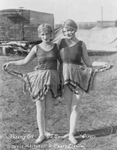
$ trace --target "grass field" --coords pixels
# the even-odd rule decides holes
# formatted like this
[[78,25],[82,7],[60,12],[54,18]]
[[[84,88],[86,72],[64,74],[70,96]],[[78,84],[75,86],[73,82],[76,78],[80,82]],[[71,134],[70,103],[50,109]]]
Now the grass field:
[[[68,127],[69,129],[68,122],[66,112],[66,106],[64,100],[55,100],[54,106],[50,115],[49,113],[47,118],[48,122],[47,130],[55,134],[53,138],[45,141],[40,145],[35,145],[35,140],[38,136],[38,132],[36,118],[36,110],[35,103],[32,102],[29,95],[24,95],[23,92],[22,82],[9,75],[0,68],[0,133],[1,131],[0,142],[1,150],[77,150],[117,150],[117,131],[116,133],[117,127],[117,53],[112,55],[102,56],[92,56],[91,59],[97,61],[106,61],[115,64],[113,68],[104,72],[97,74],[95,79],[94,86],[91,92],[83,95],[83,98],[79,106],[80,112],[80,120],[79,122],[80,126],[76,128],[79,129],[76,136],[79,142],[76,146],[70,144],[67,138],[62,140],[61,136],[68,132]],[[37,64],[35,60],[26,67],[14,67],[17,71],[26,72],[32,71],[34,66]],[[20,59],[23,57],[15,56],[0,56],[0,66],[7,61],[16,59]]]

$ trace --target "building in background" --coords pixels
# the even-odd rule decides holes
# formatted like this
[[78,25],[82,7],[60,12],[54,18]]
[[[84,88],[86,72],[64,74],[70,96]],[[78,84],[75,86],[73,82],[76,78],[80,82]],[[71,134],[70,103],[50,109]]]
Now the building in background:
[[47,23],[51,24],[54,29],[54,15],[52,14],[47,13],[43,12],[39,12],[20,8],[18,9],[10,9],[0,10],[0,41],[33,41],[38,40],[37,29],[39,25],[43,23]]
[[101,21],[97,21],[97,26],[105,28],[110,27],[116,27],[116,21],[108,21],[105,20]]

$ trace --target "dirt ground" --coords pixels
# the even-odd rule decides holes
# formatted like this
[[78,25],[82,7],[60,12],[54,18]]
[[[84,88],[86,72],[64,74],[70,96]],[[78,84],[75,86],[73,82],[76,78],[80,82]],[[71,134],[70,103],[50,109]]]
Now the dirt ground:
[[[59,99],[54,101],[54,106],[50,114],[48,114],[47,121],[48,121],[47,130],[52,133],[54,133],[53,137],[44,141],[42,144],[35,145],[35,140],[38,136],[38,132],[36,118],[36,110],[35,103],[32,102],[29,95],[24,95],[23,90],[22,82],[6,73],[1,68],[4,63],[10,60],[15,60],[20,59],[23,57],[15,56],[0,56],[0,117],[0,144],[1,150],[117,150],[117,97],[117,54],[113,54],[115,55],[101,56],[100,57],[96,56],[91,58],[93,60],[102,61],[106,61],[114,64],[113,68],[107,71],[97,74],[92,91],[88,94],[84,94],[82,99],[79,105],[80,112],[79,127],[77,124],[77,132],[76,137],[78,141],[78,144],[74,146],[69,142],[67,138],[63,139],[62,136],[68,132],[69,127],[66,112],[66,107],[64,99]],[[26,72],[32,71],[34,66],[37,64],[35,60],[26,67],[14,67],[17,71]]]

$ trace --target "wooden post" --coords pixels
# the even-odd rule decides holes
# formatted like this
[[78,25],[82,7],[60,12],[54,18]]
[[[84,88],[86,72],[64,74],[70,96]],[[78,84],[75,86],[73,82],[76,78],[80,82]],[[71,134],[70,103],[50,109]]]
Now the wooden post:
[[103,7],[101,7],[101,20],[102,24],[101,24],[103,28]]

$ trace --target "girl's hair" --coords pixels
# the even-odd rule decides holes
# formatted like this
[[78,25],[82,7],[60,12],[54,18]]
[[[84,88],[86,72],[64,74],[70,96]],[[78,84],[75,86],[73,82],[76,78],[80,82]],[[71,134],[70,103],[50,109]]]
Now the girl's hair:
[[63,28],[73,29],[77,30],[78,28],[76,23],[74,23],[76,22],[71,19],[69,19],[65,21],[63,25]]
[[53,34],[53,30],[51,25],[46,23],[44,24],[39,25],[38,29],[38,33],[40,36],[41,32],[47,32],[51,34],[52,32]]

